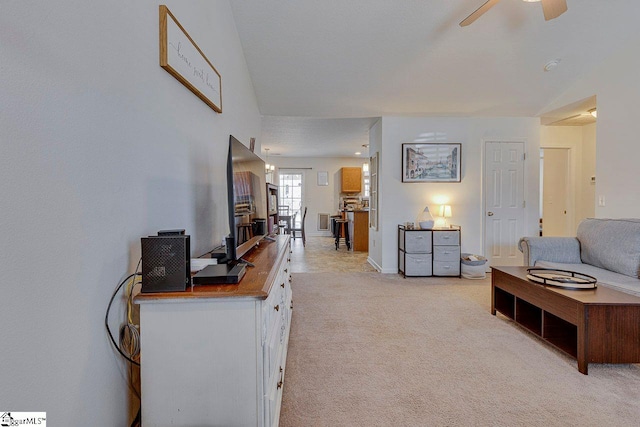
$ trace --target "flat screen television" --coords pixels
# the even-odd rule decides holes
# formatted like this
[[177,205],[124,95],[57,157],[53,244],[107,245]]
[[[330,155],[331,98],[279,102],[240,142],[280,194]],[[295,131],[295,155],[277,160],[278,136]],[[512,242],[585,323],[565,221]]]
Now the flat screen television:
[[[260,242],[267,234],[266,218],[267,217],[265,162],[237,139],[230,134],[227,167],[227,191],[230,234],[226,240],[227,250],[227,257],[232,261],[237,261]],[[251,224],[251,234],[246,229],[240,234],[241,224]]]

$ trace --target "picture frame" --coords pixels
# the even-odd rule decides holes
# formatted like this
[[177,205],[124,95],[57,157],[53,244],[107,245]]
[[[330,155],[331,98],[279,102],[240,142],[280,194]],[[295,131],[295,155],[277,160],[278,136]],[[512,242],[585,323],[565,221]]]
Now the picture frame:
[[328,172],[326,171],[318,171],[317,174],[317,186],[327,186],[329,185],[328,180]]
[[182,26],[165,5],[159,5],[160,44],[160,66],[184,85],[217,113],[222,113],[221,75],[211,63]]
[[461,143],[402,143],[402,182],[461,182]]

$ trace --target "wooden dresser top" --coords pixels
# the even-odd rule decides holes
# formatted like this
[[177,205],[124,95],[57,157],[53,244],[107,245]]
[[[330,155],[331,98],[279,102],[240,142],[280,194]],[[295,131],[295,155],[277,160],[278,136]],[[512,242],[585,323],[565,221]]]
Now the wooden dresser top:
[[278,235],[274,243],[263,239],[258,246],[246,254],[243,258],[256,266],[254,267],[246,266],[246,273],[238,284],[197,285],[191,287],[185,291],[171,292],[145,293],[138,292],[134,297],[134,302],[140,304],[154,302],[163,302],[221,298],[242,298],[265,299],[268,295],[278,272],[276,268],[282,258],[289,255],[288,246],[290,235]]

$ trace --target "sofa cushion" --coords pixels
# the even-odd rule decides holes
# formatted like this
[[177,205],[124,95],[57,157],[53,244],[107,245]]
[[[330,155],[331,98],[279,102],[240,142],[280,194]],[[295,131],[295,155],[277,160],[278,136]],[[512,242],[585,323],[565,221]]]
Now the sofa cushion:
[[634,278],[587,264],[569,264],[544,261],[537,261],[535,267],[549,268],[572,271],[592,276],[596,278],[598,282],[598,286],[605,286],[623,292],[629,293],[635,295],[640,296],[640,279]]
[[596,219],[590,218],[581,222],[577,231],[577,237],[580,242],[582,263],[591,265],[636,278],[640,277],[640,219]]

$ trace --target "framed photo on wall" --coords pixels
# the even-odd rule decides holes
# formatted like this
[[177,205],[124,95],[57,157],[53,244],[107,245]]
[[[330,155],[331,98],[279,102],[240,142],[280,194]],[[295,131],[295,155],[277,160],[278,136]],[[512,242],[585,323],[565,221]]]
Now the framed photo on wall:
[[328,172],[326,171],[318,171],[317,174],[317,185],[320,186],[327,186],[329,185],[328,180]]
[[461,182],[461,143],[402,143],[402,182]]

